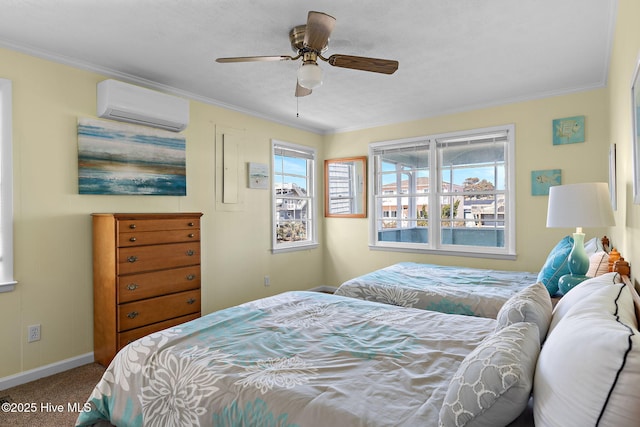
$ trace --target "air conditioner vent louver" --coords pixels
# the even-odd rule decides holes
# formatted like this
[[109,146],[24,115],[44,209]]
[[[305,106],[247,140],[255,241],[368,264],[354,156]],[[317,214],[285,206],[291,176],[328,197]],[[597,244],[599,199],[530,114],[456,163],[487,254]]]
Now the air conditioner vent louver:
[[177,132],[185,129],[189,120],[189,102],[184,99],[137,86],[110,79],[97,84],[97,116],[104,118],[160,128]]

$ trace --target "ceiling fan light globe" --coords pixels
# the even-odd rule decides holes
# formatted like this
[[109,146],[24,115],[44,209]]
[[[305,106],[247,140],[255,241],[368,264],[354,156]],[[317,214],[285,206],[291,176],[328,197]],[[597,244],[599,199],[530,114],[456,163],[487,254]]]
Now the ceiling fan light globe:
[[309,89],[314,89],[322,84],[323,72],[321,68],[315,63],[303,63],[297,72],[297,76],[298,84],[303,87]]

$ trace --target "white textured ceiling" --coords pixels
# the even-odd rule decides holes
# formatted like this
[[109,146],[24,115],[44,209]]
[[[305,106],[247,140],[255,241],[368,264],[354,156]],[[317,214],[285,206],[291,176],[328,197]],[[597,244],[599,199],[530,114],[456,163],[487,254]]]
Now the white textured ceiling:
[[[605,86],[617,4],[616,0],[395,0],[305,1],[205,0],[2,0],[0,7],[0,46],[101,72],[115,78],[212,103],[318,133],[329,133],[359,129]],[[399,60],[399,69],[393,76],[339,68],[320,62],[325,73],[324,84],[307,97],[294,98],[297,62],[215,63],[216,57],[266,55],[292,55],[287,33],[293,26],[305,24],[309,9],[328,13],[337,19],[325,57],[337,53]]]

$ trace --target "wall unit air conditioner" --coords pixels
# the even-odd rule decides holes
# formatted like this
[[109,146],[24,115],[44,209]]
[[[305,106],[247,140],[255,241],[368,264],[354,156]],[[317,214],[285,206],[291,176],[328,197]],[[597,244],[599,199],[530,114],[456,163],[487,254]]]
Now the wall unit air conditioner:
[[177,132],[185,129],[189,121],[189,101],[181,98],[111,79],[107,79],[97,84],[97,116],[104,118],[160,128]]

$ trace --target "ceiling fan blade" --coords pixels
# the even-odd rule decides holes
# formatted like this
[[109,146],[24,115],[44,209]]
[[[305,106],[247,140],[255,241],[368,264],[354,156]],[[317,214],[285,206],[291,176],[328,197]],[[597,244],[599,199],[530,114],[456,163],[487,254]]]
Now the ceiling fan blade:
[[296,87],[295,94],[296,97],[302,97],[310,95],[312,92],[312,90],[304,87],[300,86],[300,84],[296,83]]
[[277,61],[284,61],[293,59],[293,57],[285,55],[280,56],[259,56],[241,57],[237,57],[217,58],[215,62],[222,63],[248,62],[254,62]]
[[330,35],[334,28],[336,20],[335,18],[325,13],[310,11],[308,14],[308,18],[305,31],[304,41],[304,45],[318,52],[322,51],[327,44]]
[[338,67],[347,68],[386,74],[393,74],[398,68],[399,63],[395,60],[390,60],[355,56],[335,54],[337,55],[332,55],[326,60],[330,65]]

